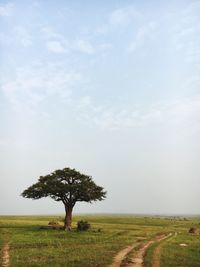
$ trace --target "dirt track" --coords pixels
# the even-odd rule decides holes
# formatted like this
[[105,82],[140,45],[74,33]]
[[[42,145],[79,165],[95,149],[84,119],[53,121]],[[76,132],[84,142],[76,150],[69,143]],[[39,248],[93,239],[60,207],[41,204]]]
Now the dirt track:
[[136,245],[131,245],[133,246],[129,246],[119,252],[114,258],[113,263],[108,267],[120,267],[121,263],[127,254],[131,252]]
[[[160,235],[158,236],[154,239],[149,241],[140,248],[135,256],[131,259],[131,263],[129,263],[122,266],[126,267],[143,267],[144,257],[145,254],[147,250],[153,243],[158,242],[167,238],[171,236],[173,234],[171,233],[167,235]],[[108,267],[120,267],[124,258],[136,247],[136,245],[132,245],[120,251],[115,257],[112,264]],[[159,267],[159,259],[160,259],[159,255],[155,255],[154,258],[154,260],[157,265],[154,266]],[[158,248],[158,252],[157,250],[155,251],[159,253],[159,247]]]
[[[155,250],[153,254],[152,265],[155,267],[160,267],[160,256],[162,247],[162,243],[158,245]],[[172,236],[172,234],[168,234],[170,235],[166,236],[167,239],[169,237]],[[175,233],[173,237],[176,237],[177,235],[177,233]]]
[[2,263],[2,267],[8,267],[9,265],[9,250],[10,248],[8,242],[3,248],[3,252]]

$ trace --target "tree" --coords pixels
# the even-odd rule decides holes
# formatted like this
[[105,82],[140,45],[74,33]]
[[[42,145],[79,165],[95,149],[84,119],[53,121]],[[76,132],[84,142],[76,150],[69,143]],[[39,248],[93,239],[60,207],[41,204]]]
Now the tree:
[[50,197],[56,201],[62,201],[64,205],[65,209],[65,217],[64,224],[65,230],[71,230],[72,216],[73,207],[75,206],[76,202],[82,201],[92,203],[90,202],[100,200],[98,201],[104,200],[106,196],[106,192],[104,191],[103,187],[97,186],[91,178],[93,177],[82,174],[74,169],[64,168],[65,169],[55,171],[48,175],[44,176],[40,176],[37,182],[23,191],[22,196],[26,198],[39,199],[45,197]]

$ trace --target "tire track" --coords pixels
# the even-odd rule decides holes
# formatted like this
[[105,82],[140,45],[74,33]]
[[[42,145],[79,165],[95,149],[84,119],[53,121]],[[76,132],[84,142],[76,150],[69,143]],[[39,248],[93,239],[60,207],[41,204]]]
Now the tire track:
[[153,244],[161,241],[171,236],[173,234],[171,233],[167,235],[162,235],[158,236],[154,239],[149,241],[140,248],[135,257],[132,258],[132,263],[128,264],[127,267],[143,267],[144,265],[144,258],[148,248]]
[[[163,245],[162,243],[158,245],[155,250],[153,254],[152,265],[152,266],[156,267],[160,267],[160,260],[162,245]],[[177,234],[176,232],[173,236],[174,237],[178,236],[177,235]],[[165,237],[167,238],[169,237],[172,236],[172,234],[167,236]]]
[[2,264],[2,267],[9,267],[10,263],[9,265],[9,253],[10,247],[8,243],[6,243],[3,248]]
[[108,266],[110,267],[120,267],[121,264],[123,260],[129,252],[130,253],[136,246],[136,244],[134,244],[134,245],[126,247],[126,248],[122,250],[115,256],[113,261],[111,265]]
[[[167,238],[171,236],[173,234],[171,233],[167,235],[160,235],[144,244],[138,251],[136,255],[131,259],[131,263],[123,264],[123,266],[130,267],[143,267],[144,259],[144,257],[148,248],[153,244],[156,242],[158,242]],[[111,265],[108,266],[111,267],[118,267],[122,266],[122,262],[124,259],[138,244],[134,244],[134,245],[126,247],[126,248],[122,250],[115,256],[113,261]]]

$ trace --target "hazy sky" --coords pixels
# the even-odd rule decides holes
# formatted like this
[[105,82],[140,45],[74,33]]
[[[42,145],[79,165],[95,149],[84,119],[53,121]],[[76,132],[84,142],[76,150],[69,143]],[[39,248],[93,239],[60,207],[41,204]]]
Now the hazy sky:
[[49,199],[35,201],[19,197],[22,191],[36,181],[40,175],[45,175],[59,168],[70,167],[92,176],[98,185],[104,186],[108,193],[107,200],[92,205],[80,203],[75,207],[75,212],[158,213],[200,213],[200,43],[200,1],[186,0],[157,1],[125,0],[112,1],[50,0],[26,1],[21,0],[5,1],[0,0],[0,157],[0,214],[31,214],[60,213],[64,211],[62,204]]

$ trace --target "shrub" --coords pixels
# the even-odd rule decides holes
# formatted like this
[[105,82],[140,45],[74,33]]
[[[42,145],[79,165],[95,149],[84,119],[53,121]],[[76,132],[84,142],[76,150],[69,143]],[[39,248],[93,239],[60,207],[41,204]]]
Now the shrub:
[[86,230],[90,229],[90,224],[86,221],[80,220],[82,221],[78,221],[77,224],[77,230],[80,231],[88,231]]

